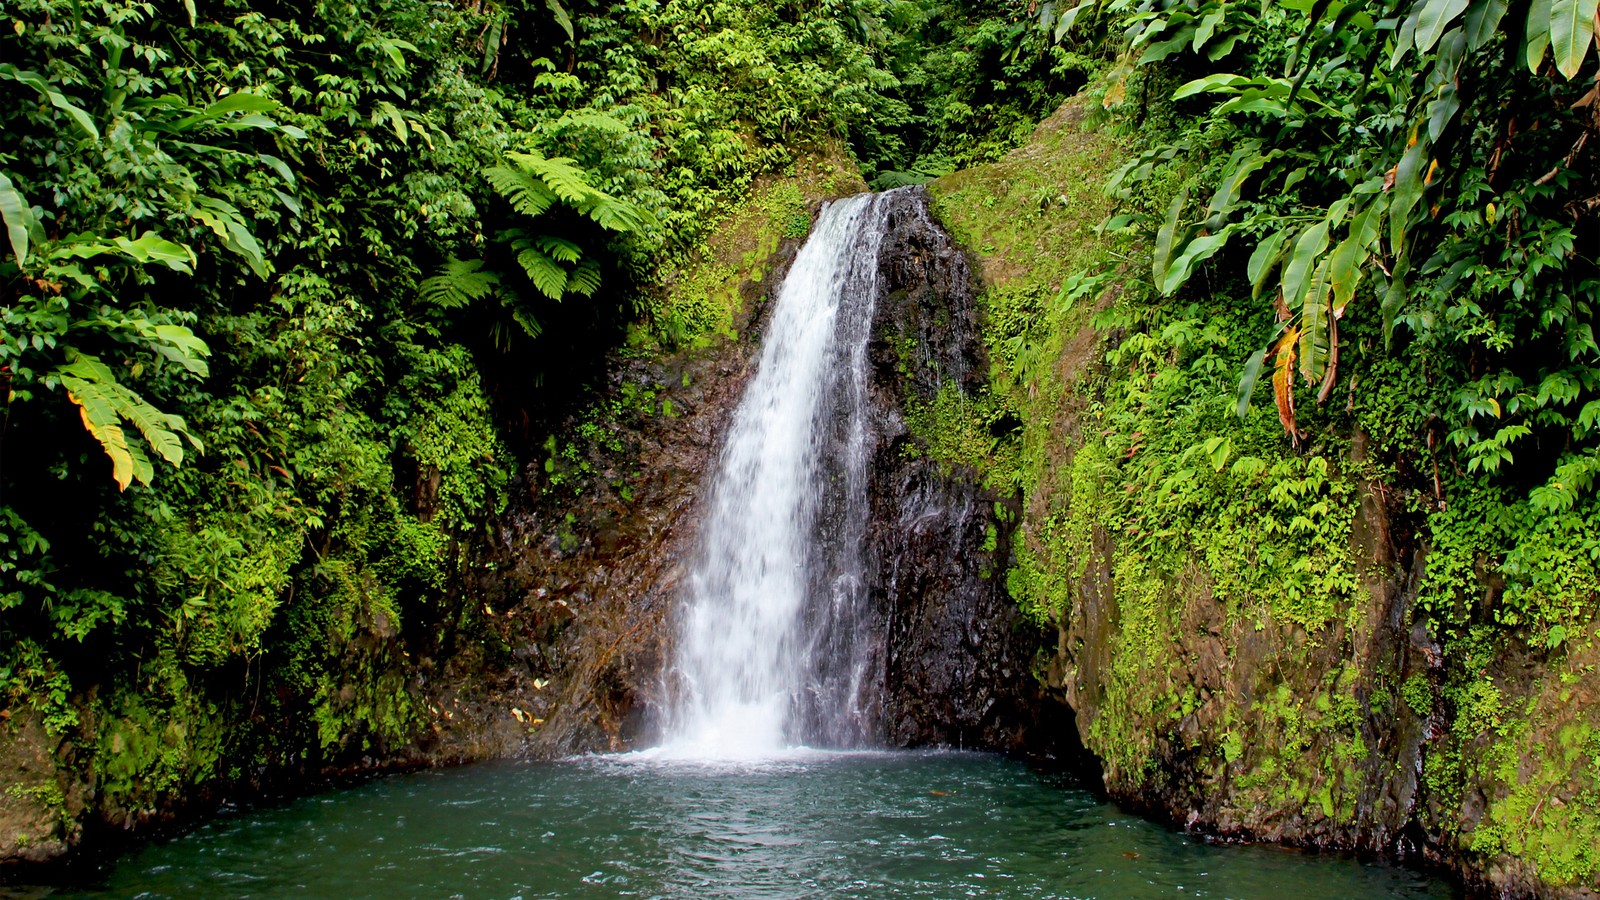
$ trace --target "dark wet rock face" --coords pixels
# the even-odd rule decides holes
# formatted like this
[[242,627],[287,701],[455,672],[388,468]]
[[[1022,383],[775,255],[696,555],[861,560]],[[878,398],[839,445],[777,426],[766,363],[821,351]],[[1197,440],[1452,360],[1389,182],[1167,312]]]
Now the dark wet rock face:
[[1049,723],[1068,721],[1068,714],[1043,699],[1029,670],[1042,644],[1042,633],[1026,623],[1004,586],[1011,527],[996,512],[1015,505],[978,484],[972,471],[942,463],[916,450],[904,416],[909,403],[931,403],[941,390],[976,391],[981,371],[974,302],[975,286],[964,254],[929,216],[925,192],[897,191],[880,252],[881,281],[870,350],[877,442],[871,466],[868,560],[872,594],[882,612],[884,649],[882,739],[894,746],[932,745],[1047,750]]

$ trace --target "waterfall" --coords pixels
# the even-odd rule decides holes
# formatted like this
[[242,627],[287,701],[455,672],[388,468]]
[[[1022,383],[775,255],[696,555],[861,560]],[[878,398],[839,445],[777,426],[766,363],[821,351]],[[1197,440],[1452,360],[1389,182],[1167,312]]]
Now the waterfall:
[[824,208],[777,295],[757,369],[734,415],[706,501],[701,537],[681,606],[666,742],[668,750],[696,757],[759,756],[799,744],[833,747],[861,746],[872,740],[877,660],[862,557],[866,542],[869,427],[867,348],[879,278],[879,252],[887,206],[883,195],[868,194],[833,202]]

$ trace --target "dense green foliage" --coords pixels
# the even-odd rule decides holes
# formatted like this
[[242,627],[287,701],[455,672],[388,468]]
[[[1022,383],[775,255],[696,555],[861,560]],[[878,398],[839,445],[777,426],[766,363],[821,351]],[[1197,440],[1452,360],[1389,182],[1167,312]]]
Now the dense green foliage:
[[[1133,792],[1221,805],[1220,818],[1246,830],[1315,818],[1311,834],[1359,825],[1369,775],[1393,764],[1394,746],[1373,743],[1388,728],[1441,729],[1426,746],[1424,829],[1443,847],[1483,860],[1514,858],[1527,876],[1558,885],[1593,881],[1600,724],[1592,715],[1600,576],[1594,536],[1600,513],[1588,475],[1600,357],[1595,348],[1597,116],[1591,4],[1560,4],[1575,27],[1561,31],[1548,4],[1422,2],[1394,4],[1089,3],[1041,18],[1062,37],[1107,49],[1106,75],[1089,98],[1099,135],[1044,139],[1020,158],[1057,159],[1062,170],[1042,173],[1020,161],[940,181],[940,213],[973,248],[997,261],[985,300],[996,396],[927,427],[932,449],[978,464],[996,486],[1017,486],[1028,503],[1010,584],[1026,610],[1061,626],[1069,657],[1089,669],[1060,676],[1084,693],[1080,724],[1113,783]],[[1437,643],[1407,671],[1374,665],[1375,611],[1390,602]],[[999,440],[958,423],[974,417],[1022,426]],[[1118,208],[1106,211],[1078,184],[1084,173],[1108,187]],[[1251,406],[1256,380],[1270,372],[1275,403]],[[1105,224],[1072,244],[1070,223],[1092,216]],[[1564,38],[1554,50],[1537,33],[1541,21]],[[1106,151],[1108,140],[1132,144],[1120,161]]]
[[[745,209],[793,237],[808,225],[803,196],[758,181],[803,167],[828,183],[857,184],[858,170],[914,179],[1005,150],[1082,79],[1083,62],[1038,34],[1021,10],[933,2],[494,2],[456,5],[404,0],[287,3],[15,0],[0,22],[0,368],[6,396],[0,435],[0,707],[31,711],[101,788],[100,805],[132,815],[209,778],[238,779],[278,765],[315,766],[409,741],[421,721],[416,666],[477,635],[477,607],[456,585],[513,488],[582,490],[572,435],[548,433],[574,408],[607,408],[588,388],[626,333],[635,353],[728,335],[730,303],[670,276],[700,265],[712,223]],[[765,237],[739,277],[758,273],[775,245]]]
[[[1213,758],[1240,802],[1352,821],[1372,721],[1438,717],[1449,726],[1424,776],[1445,809],[1483,793],[1488,825],[1444,838],[1484,857],[1518,855],[1555,883],[1594,877],[1595,803],[1544,804],[1551,791],[1600,792],[1600,723],[1549,698],[1592,698],[1600,558],[1600,346],[1596,343],[1600,120],[1593,0],[1353,0],[954,4],[945,0],[703,0],[297,3],[8,0],[0,44],[0,377],[0,707],[28,710],[130,817],[197,782],[387,751],[413,738],[426,713],[413,676],[482,632],[478,604],[458,587],[514,490],[566,501],[597,477],[583,448],[614,441],[606,422],[658,400],[647,388],[598,397],[591,388],[609,353],[656,354],[733,337],[745,286],[765,277],[780,241],[809,227],[807,199],[861,183],[937,182],[938,213],[989,265],[983,302],[993,384],[973,398],[951,390],[907,413],[925,451],[1025,500],[1010,587],[1027,612],[1064,627],[1099,583],[1118,611],[1105,694],[1086,736],[1115,779],[1155,779],[1162,745]],[[1371,593],[1361,503],[1380,505],[1404,545],[1380,551],[1417,564],[1411,617],[1442,645],[1439,669],[1353,697]],[[1289,672],[1251,701],[1226,700],[1194,682],[1182,632],[1224,634],[1232,660],[1256,633],[1307,637],[1259,666]],[[1090,81],[1091,131],[1054,119],[1017,155],[1037,121]],[[1507,675],[1514,653],[1538,655],[1538,676]],[[1265,375],[1275,402],[1252,404]]]

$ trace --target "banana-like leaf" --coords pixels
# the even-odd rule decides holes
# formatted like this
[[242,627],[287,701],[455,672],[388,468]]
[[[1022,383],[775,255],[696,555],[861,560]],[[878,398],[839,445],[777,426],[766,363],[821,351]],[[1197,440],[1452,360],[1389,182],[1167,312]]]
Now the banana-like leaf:
[[1425,0],[1419,0],[1413,6],[1411,11],[1402,24],[1396,35],[1395,44],[1390,57],[1390,68],[1394,69],[1399,67],[1401,61],[1414,45],[1415,35],[1420,16],[1425,4]]
[[125,253],[140,263],[160,263],[176,271],[187,274],[192,274],[192,266],[196,261],[195,255],[191,249],[184,245],[167,240],[148,230],[135,240],[119,237],[114,239],[116,246]]
[[1583,63],[1594,40],[1596,15],[1600,0],[1553,0],[1550,10],[1549,37],[1552,54],[1558,70],[1568,79],[1575,77]]
[[1055,24],[1054,39],[1058,43],[1064,39],[1074,26],[1076,21],[1083,11],[1093,5],[1097,0],[1084,0],[1078,4],[1060,15]]
[[1253,85],[1258,82],[1244,76],[1226,73],[1217,73],[1190,81],[1179,87],[1172,96],[1172,100],[1179,100],[1205,92],[1225,92],[1236,93],[1243,86]]
[[1154,284],[1159,288],[1165,284],[1167,272],[1170,265],[1180,219],[1187,200],[1187,192],[1181,192],[1171,200],[1164,223],[1158,231],[1152,258],[1152,275]]
[[1323,219],[1300,235],[1284,269],[1279,283],[1284,301],[1292,310],[1300,306],[1315,265],[1324,253],[1328,245],[1329,219]]
[[1468,47],[1471,50],[1476,50],[1487,44],[1497,31],[1500,23],[1509,8],[1509,0],[1475,0],[1466,12],[1465,24]]
[[1531,0],[1526,22],[1526,36],[1524,44],[1525,60],[1531,72],[1537,74],[1551,41],[1550,29],[1551,25],[1553,4],[1552,0]]
[[1222,25],[1227,9],[1226,3],[1220,5],[1209,13],[1201,17],[1194,36],[1191,50],[1196,53],[1200,52],[1207,43],[1212,39],[1218,26]]
[[1268,277],[1273,269],[1283,257],[1284,246],[1289,234],[1289,229],[1282,229],[1275,232],[1258,244],[1247,263],[1247,276],[1252,285],[1252,299],[1259,298]]
[[1240,419],[1244,419],[1247,413],[1262,370],[1269,347],[1264,346],[1253,354],[1247,361],[1243,371],[1237,394],[1235,409],[1236,414]]
[[401,143],[406,144],[409,138],[410,132],[404,117],[400,110],[391,101],[380,101],[376,105],[370,121],[375,125],[381,122],[387,121]]
[[1328,276],[1331,257],[1324,257],[1313,273],[1301,306],[1301,334],[1298,347],[1300,375],[1311,385],[1320,384],[1325,374],[1330,349],[1331,291]]
[[1341,314],[1353,296],[1373,247],[1379,236],[1379,223],[1387,204],[1385,195],[1380,195],[1352,219],[1350,230],[1346,238],[1338,244],[1330,258],[1328,277],[1331,284],[1333,314],[1336,319]]
[[1389,216],[1391,251],[1397,256],[1405,251],[1405,240],[1411,213],[1421,199],[1425,188],[1423,177],[1429,149],[1425,141],[1417,139],[1409,146],[1395,169],[1394,185],[1391,194]]
[[1415,46],[1419,53],[1426,53],[1436,45],[1448,27],[1467,10],[1468,0],[1422,0],[1422,9],[1419,15],[1414,37]]
[[576,40],[573,21],[559,0],[546,0],[546,4],[558,24],[566,34],[568,41]]
[[15,255],[19,266],[26,264],[29,247],[28,223],[32,217],[29,207],[21,194],[10,180],[4,173],[0,173],[0,219],[3,219],[12,251]]
[[1215,234],[1198,237],[1190,241],[1166,271],[1164,279],[1158,286],[1163,294],[1169,295],[1185,282],[1195,266],[1216,254],[1225,246],[1233,231],[1234,227],[1230,226]]
[[134,325],[152,350],[201,378],[209,376],[209,367],[204,358],[210,355],[209,347],[186,326],[167,324],[153,324],[146,320],[135,320]]
[[247,264],[259,277],[265,279],[269,273],[262,249],[245,223],[242,213],[231,204],[216,198],[199,197],[190,211],[190,216],[200,221],[218,235],[226,249],[244,258]]
[[0,64],[0,78],[16,81],[34,89],[50,104],[63,112],[97,144],[100,139],[100,134],[92,119],[87,112],[58,91],[43,77],[32,71],[19,70],[13,64]]
[[1381,306],[1382,321],[1386,347],[1392,343],[1393,328],[1400,309],[1403,305],[1407,295],[1407,286],[1406,282],[1410,268],[1408,257],[1401,256],[1394,267],[1392,275]]
[[[216,121],[235,113],[261,115],[278,110],[282,105],[276,101],[258,94],[241,92],[231,94],[208,105],[200,112],[174,122],[164,130],[179,132],[188,130],[197,125]],[[270,119],[250,119],[250,127],[263,127],[269,130],[276,128],[278,123]]]
[[1275,364],[1273,379],[1274,396],[1281,424],[1297,445],[1299,439],[1293,393],[1293,379],[1296,350],[1301,332],[1298,327],[1289,327],[1284,332],[1274,348]]
[[1234,151],[1225,173],[1207,206],[1208,221],[1226,215],[1237,203],[1245,184],[1252,175],[1282,153],[1276,150],[1266,154],[1259,153],[1259,144],[1253,142]]

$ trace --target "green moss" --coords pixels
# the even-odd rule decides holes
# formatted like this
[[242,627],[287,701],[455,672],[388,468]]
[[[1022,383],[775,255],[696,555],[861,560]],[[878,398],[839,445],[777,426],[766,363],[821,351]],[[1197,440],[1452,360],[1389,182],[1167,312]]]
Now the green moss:
[[[1179,739],[1182,722],[1203,704],[1176,636],[1194,605],[1217,604],[1227,631],[1298,628],[1313,636],[1362,618],[1367,595],[1350,548],[1358,474],[1344,470],[1345,444],[1336,438],[1298,453],[1285,438],[1272,411],[1257,409],[1242,422],[1231,414],[1235,374],[1256,342],[1255,306],[1247,291],[1200,300],[1162,300],[1122,263],[1127,238],[1093,231],[1112,211],[1102,186],[1123,157],[1114,146],[1126,137],[1083,126],[1082,107],[1067,109],[1042,125],[1033,143],[1004,162],[955,174],[932,184],[938,215],[978,257],[986,288],[980,300],[985,341],[992,368],[990,407],[1023,424],[999,441],[975,427],[986,415],[944,394],[912,413],[913,431],[934,456],[975,466],[992,481],[1022,493],[1027,513],[1018,531],[1007,584],[1023,610],[1041,622],[1065,622],[1088,590],[1109,592],[1095,601],[1113,627],[1097,675],[1103,693],[1085,737],[1116,785],[1139,786],[1157,778],[1163,747]],[[1281,683],[1252,703],[1229,694],[1213,698],[1230,729],[1181,741],[1223,763],[1246,763],[1243,793],[1275,806],[1311,804],[1339,822],[1352,818],[1367,747],[1360,733],[1364,712],[1341,684],[1329,680],[1302,691]],[[1313,643],[1263,663],[1289,671],[1309,667]],[[1147,183],[1148,192],[1176,191],[1178,178]],[[1154,195],[1138,202],[1160,209],[1166,200]]]
[[1403,684],[1401,690],[1402,697],[1412,712],[1419,716],[1426,717],[1432,715],[1434,703],[1434,695],[1432,686],[1427,677],[1421,673],[1410,676]]
[[783,174],[763,179],[746,199],[705,232],[709,236],[674,264],[664,265],[661,280],[666,290],[645,302],[645,324],[631,329],[628,342],[636,351],[651,352],[682,347],[703,347],[720,340],[733,339],[746,311],[746,298],[754,287],[764,282],[771,272],[774,257],[783,240],[804,238],[811,226],[810,200],[863,189],[858,171],[837,148],[828,148],[803,156]]
[[190,786],[204,783],[219,775],[219,765],[229,750],[229,727],[224,708],[199,696],[175,655],[167,653],[153,661],[145,684],[116,693],[103,705],[93,764],[97,786],[111,806],[133,809],[155,807],[180,795]]

